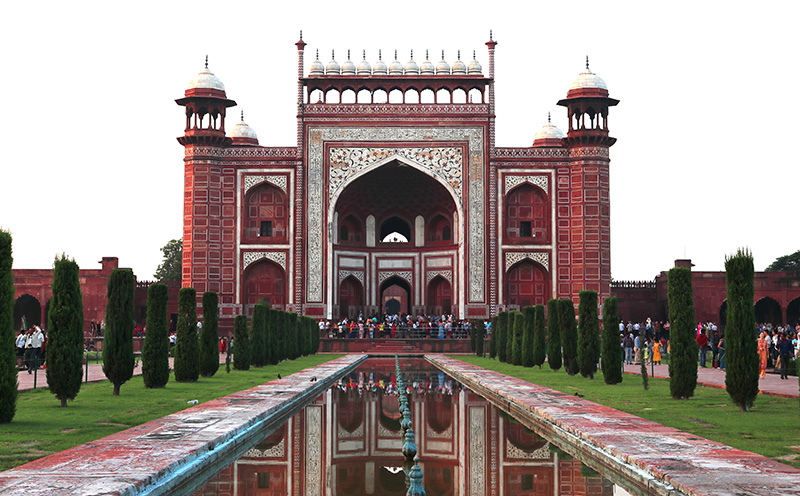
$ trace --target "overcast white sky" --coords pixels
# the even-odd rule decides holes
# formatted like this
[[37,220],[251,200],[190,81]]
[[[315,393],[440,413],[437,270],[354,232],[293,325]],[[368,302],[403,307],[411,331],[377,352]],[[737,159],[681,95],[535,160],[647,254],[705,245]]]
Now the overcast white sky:
[[396,48],[404,64],[412,48],[420,62],[427,47],[435,64],[443,48],[451,65],[459,48],[468,63],[473,49],[488,71],[486,43],[491,28],[496,42],[497,146],[528,146],[550,111],[561,130],[567,127],[566,110],[556,105],[589,56],[592,70],[606,80],[611,96],[622,102],[610,111],[609,126],[618,143],[611,149],[612,273],[614,279],[650,279],[683,256],[693,259],[697,270],[723,270],[724,256],[745,245],[753,250],[757,270],[762,270],[777,257],[800,249],[797,220],[799,161],[795,148],[800,128],[794,101],[800,74],[798,28],[800,2],[742,2],[480,1],[400,2],[206,2],[6,2],[0,7],[3,114],[0,131],[3,146],[0,226],[13,232],[14,268],[48,268],[59,252],[74,257],[82,268],[97,268],[102,256],[116,256],[141,279],[150,279],[161,259],[160,246],[182,234],[183,149],[175,139],[184,129],[183,110],[174,103],[209,55],[209,67],[225,84],[228,96],[239,103],[227,119],[230,128],[241,110],[265,146],[295,146],[296,42],[302,28],[307,45],[306,72],[317,47],[325,64],[334,48],[341,64],[349,47],[357,64],[363,48],[372,64],[380,47],[386,61]]

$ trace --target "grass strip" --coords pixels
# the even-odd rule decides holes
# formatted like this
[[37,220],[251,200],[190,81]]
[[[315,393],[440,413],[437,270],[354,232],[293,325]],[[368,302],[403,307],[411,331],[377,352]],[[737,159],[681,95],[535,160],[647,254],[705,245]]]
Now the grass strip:
[[166,387],[161,389],[145,389],[141,375],[136,376],[122,386],[120,396],[112,397],[113,385],[109,382],[83,384],[80,393],[66,408],[61,408],[58,400],[45,388],[20,392],[15,417],[11,423],[0,425],[0,471],[7,470],[31,461],[191,407],[187,402],[196,400],[201,403],[256,386],[276,379],[278,375],[286,376],[342,356],[330,354],[317,354],[278,364],[244,371],[233,370],[226,374],[224,364],[212,378],[201,377],[196,383],[177,383],[172,375]]
[[641,377],[623,374],[623,383],[606,386],[600,373],[592,380],[579,376],[569,376],[562,369],[554,373],[546,364],[541,368],[526,368],[472,355],[452,355],[457,359],[565,393],[581,395],[584,399],[630,413],[646,419],[740,449],[757,453],[785,464],[800,468],[800,416],[798,412],[798,399],[758,395],[751,410],[742,413],[731,401],[727,391],[718,388],[698,386],[693,397],[687,400],[675,400],[671,399],[668,379],[649,378],[649,390],[644,390]]

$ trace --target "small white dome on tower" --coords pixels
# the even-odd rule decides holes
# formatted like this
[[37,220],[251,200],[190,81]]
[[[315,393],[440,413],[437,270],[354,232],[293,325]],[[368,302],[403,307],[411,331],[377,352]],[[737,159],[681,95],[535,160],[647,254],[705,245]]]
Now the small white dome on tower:
[[422,64],[420,68],[420,74],[427,75],[431,75],[435,74],[435,67],[429,59],[428,55],[428,51],[426,49],[426,60]]
[[348,50],[348,56],[346,61],[342,64],[341,71],[341,75],[356,75],[356,68],[354,64],[350,59],[350,50]]
[[326,74],[331,75],[336,75],[341,74],[341,69],[339,65],[335,60],[334,52],[332,50],[332,58],[326,66]]
[[243,121],[243,110],[241,116],[241,121],[234,126],[227,132],[227,136],[233,140],[234,145],[239,144],[251,144],[258,145],[258,140],[257,135],[253,129]]
[[444,51],[442,51],[442,59],[436,66],[436,73],[437,75],[442,74],[450,74],[450,68],[449,64],[445,61],[444,56]]
[[324,75],[324,67],[319,58],[319,52],[317,49],[316,54],[316,59],[312,63],[310,67],[309,75],[313,76],[316,75]]
[[535,135],[533,143],[533,147],[547,147],[562,146],[561,141],[566,135],[561,130],[551,123],[549,112],[548,114],[548,121]]
[[417,64],[413,59],[413,49],[412,51],[410,60],[406,64],[404,68],[405,74],[410,75],[418,75],[420,72],[419,66]]
[[473,51],[473,59],[470,63],[468,67],[468,75],[478,75],[482,74],[482,67],[480,63],[476,60],[475,51]]
[[397,58],[397,52],[395,49],[395,57],[393,62],[389,66],[389,75],[400,75],[404,74],[402,65]]
[[357,75],[369,75],[373,72],[371,66],[367,60],[365,54],[365,49],[362,53],[362,60],[359,64],[357,68]]
[[378,75],[384,75],[388,74],[387,65],[382,61],[381,54],[381,50],[379,50],[379,57],[373,68],[373,74]]
[[205,69],[192,79],[188,85],[188,89],[213,89],[225,92],[225,88],[221,80],[208,70],[208,58],[206,55]]
[[586,69],[575,78],[569,86],[569,90],[572,90],[588,88],[593,88],[606,90],[608,89],[603,79],[590,71],[589,66],[588,57],[587,55],[586,64]]
[[460,51],[459,49],[457,60],[452,67],[452,74],[457,75],[467,75],[467,68],[465,64],[461,61],[460,56]]

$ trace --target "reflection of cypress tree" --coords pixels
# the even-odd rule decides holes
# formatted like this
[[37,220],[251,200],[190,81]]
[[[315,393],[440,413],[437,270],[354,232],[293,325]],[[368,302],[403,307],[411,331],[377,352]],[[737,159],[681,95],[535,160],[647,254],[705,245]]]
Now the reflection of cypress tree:
[[[687,399],[693,395],[697,382],[697,369],[698,347],[695,338],[695,315],[693,303],[693,295],[690,269],[683,267],[676,267],[669,270],[668,275],[668,297],[670,329],[670,358],[669,362],[670,390],[673,399]],[[730,305],[728,313],[730,319]]]
[[578,360],[580,368],[580,372],[582,376],[592,378],[597,370],[597,366],[600,355],[600,342],[597,299],[597,292],[593,291],[585,290],[579,293],[578,351]]
[[142,374],[145,387],[150,388],[163,388],[169,380],[169,339],[167,313],[168,289],[164,283],[153,283],[148,288],[146,330],[144,343],[142,351]]
[[106,321],[106,331],[104,335],[103,350],[103,372],[114,386],[113,395],[118,396],[121,385],[132,377],[135,362],[133,346],[134,310],[134,298],[135,284],[132,269],[114,269],[108,283]]
[[6,423],[11,421],[15,414],[18,395],[18,374],[16,369],[15,340],[13,321],[14,295],[15,297],[14,279],[12,269],[13,260],[12,255],[12,236],[7,232],[0,229],[0,423]]
[[577,347],[578,335],[573,302],[571,299],[561,299],[559,305],[559,316],[562,332],[562,345],[565,371],[570,375],[574,375],[580,371],[580,369],[577,358]]
[[534,364],[534,332],[535,309],[533,306],[527,306],[523,308],[524,321],[523,319],[523,332],[522,341],[521,364],[525,367],[532,367]]
[[513,330],[511,346],[511,363],[514,365],[522,365],[522,357],[523,337],[525,330],[525,321],[524,314],[516,310],[513,314]]
[[195,288],[185,287],[179,291],[178,312],[178,318],[176,334],[176,343],[174,349],[174,362],[175,380],[179,382],[192,382],[197,381],[199,374],[199,363],[198,359],[199,349],[197,330],[196,306],[197,302]]
[[254,306],[250,332],[251,344],[251,364],[255,367],[263,367],[268,363],[267,336],[267,328],[266,321],[269,311],[268,307],[264,303],[260,302]]
[[562,366],[561,341],[561,327],[559,321],[558,300],[552,299],[548,301],[547,310],[547,330],[548,334],[547,339],[548,363],[551,369],[555,371],[559,370]]
[[507,352],[506,354],[508,336],[509,312],[507,311],[503,311],[498,314],[497,339],[498,337],[497,348],[498,357],[501,362],[508,362]]
[[539,366],[540,369],[545,360],[546,354],[545,318],[544,313],[544,306],[540,304],[534,307],[533,320],[533,365]]
[[[78,264],[63,255],[54,262],[51,306],[48,316],[48,339],[46,347],[47,379],[49,389],[61,402],[62,408],[67,406],[67,400],[73,400],[80,390],[82,375],[83,349],[83,309]],[[131,273],[130,288],[125,288],[130,295],[130,316],[131,320],[128,324],[130,331],[128,338],[130,342],[130,366],[131,372],[133,367],[132,332],[133,302],[133,281]],[[118,335],[113,331],[120,328],[119,322],[115,319],[113,329],[111,322],[107,320],[106,340],[110,343],[109,350],[113,350],[118,341]],[[119,395],[118,386],[123,380],[115,385],[114,394]],[[117,279],[122,275],[115,270],[112,277],[116,274]],[[109,281],[109,300],[111,296],[111,281]],[[106,357],[106,346],[102,355]],[[113,383],[115,378],[109,377]]]
[[484,356],[485,336],[485,325],[483,319],[480,319],[474,323],[472,327],[476,335],[476,354],[482,357]]
[[234,320],[234,333],[233,364],[235,370],[249,370],[251,362],[251,346],[247,328],[247,317],[243,315],[237,315]]
[[603,333],[601,363],[605,384],[616,384],[622,382],[622,352],[617,323],[619,322],[617,296],[610,296],[604,301],[603,310]]
[[754,270],[753,257],[749,250],[739,249],[735,255],[726,258],[725,263],[726,272],[728,309],[725,341],[726,347],[726,388],[733,402],[743,411],[753,404],[758,392],[759,359],[757,353],[757,345],[754,336],[755,323],[754,306]]
[[491,335],[489,343],[489,355],[492,360],[497,356],[497,331],[499,318],[496,316],[492,319],[491,330]]
[[219,346],[218,323],[218,295],[214,292],[204,292],[202,300],[203,314],[203,326],[201,330],[201,343],[200,374],[204,377],[210,377],[214,375],[219,367]]

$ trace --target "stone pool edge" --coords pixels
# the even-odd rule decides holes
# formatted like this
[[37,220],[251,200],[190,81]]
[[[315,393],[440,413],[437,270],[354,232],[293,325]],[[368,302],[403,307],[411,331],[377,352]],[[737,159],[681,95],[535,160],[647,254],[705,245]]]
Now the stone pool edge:
[[77,495],[151,495],[183,493],[190,489],[181,479],[189,470],[206,472],[211,466],[221,465],[236,452],[243,452],[259,440],[250,438],[301,407],[329,389],[341,376],[350,372],[367,359],[367,355],[347,355],[285,377],[219,398],[88,443],[31,462],[0,474],[0,494],[34,496]]
[[800,495],[800,470],[756,454],[737,449],[573,396],[492,371],[443,355],[425,355],[426,360],[502,409],[553,439],[572,455],[591,458],[590,463],[615,476],[631,480],[640,489],[666,495],[757,495]]

